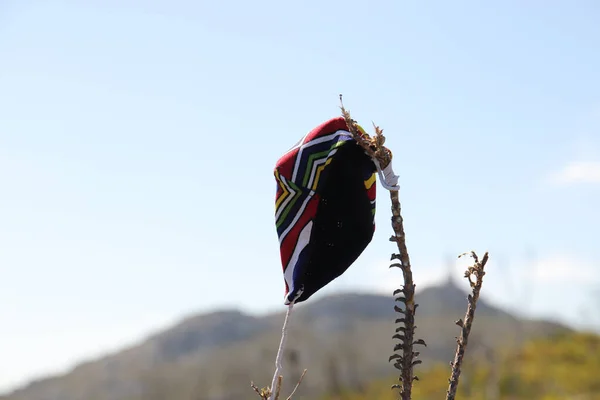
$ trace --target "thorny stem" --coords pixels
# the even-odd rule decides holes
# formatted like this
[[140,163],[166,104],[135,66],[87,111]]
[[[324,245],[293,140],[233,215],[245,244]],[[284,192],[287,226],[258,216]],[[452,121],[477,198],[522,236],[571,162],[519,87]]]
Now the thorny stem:
[[[451,364],[452,366],[451,376],[449,380],[449,387],[447,393],[446,400],[454,400],[455,398],[461,372],[461,367],[468,342],[469,336],[474,319],[477,304],[485,273],[484,268],[488,260],[488,253],[487,251],[480,262],[477,255],[473,250],[470,254],[475,263],[465,271],[465,278],[468,279],[473,292],[468,297],[468,305],[464,322],[460,319],[455,323],[461,328],[461,332],[457,342],[457,347],[454,360]],[[471,279],[475,275],[475,282]],[[468,253],[464,253],[460,257]]]
[[[415,360],[417,353],[413,353],[414,336],[415,326],[415,312],[418,305],[415,302],[415,285],[413,281],[410,259],[406,246],[403,219],[401,215],[401,205],[399,199],[398,191],[390,191],[392,207],[392,227],[395,233],[389,240],[397,243],[399,254],[393,254],[392,259],[399,259],[400,263],[392,264],[392,267],[400,267],[403,273],[404,283],[402,288],[395,291],[394,295],[400,294],[401,296],[395,300],[404,302],[406,308],[403,310],[396,306],[396,311],[404,313],[403,318],[396,322],[404,322],[404,327],[400,327],[396,331],[402,333],[398,333],[393,337],[401,340],[401,344],[394,346],[394,351],[402,349],[402,357],[391,356],[398,359],[395,366],[401,370],[401,391],[400,393],[402,400],[410,400],[412,392],[412,381],[419,378],[413,375],[413,367],[421,362],[421,360]],[[426,344],[422,340],[417,343]]]
[[[396,323],[403,324],[396,329],[396,334],[392,337],[401,341],[394,348],[394,352],[402,349],[402,355],[393,354],[388,361],[396,360],[394,366],[401,371],[400,379],[401,385],[394,385],[393,388],[399,388],[402,400],[411,400],[413,382],[419,378],[413,375],[413,367],[422,361],[416,359],[420,352],[413,352],[413,345],[417,344],[426,345],[422,338],[414,342],[415,323],[415,312],[418,305],[415,301],[415,285],[413,281],[409,255],[407,250],[398,191],[391,190],[390,193],[392,209],[392,227],[395,234],[389,240],[397,243],[399,254],[392,254],[391,260],[397,259],[401,262],[390,265],[402,269],[404,281],[403,287],[393,292],[394,296],[401,295],[395,300],[405,303],[405,308],[394,306],[395,311],[402,314],[402,318],[396,319]],[[341,106],[342,114],[353,137],[369,156],[378,160],[381,167],[384,168],[391,162],[392,154],[390,150],[383,146],[385,139],[380,128],[374,124],[375,134],[372,138],[363,131],[359,127],[342,104]],[[340,103],[343,96],[340,95]]]

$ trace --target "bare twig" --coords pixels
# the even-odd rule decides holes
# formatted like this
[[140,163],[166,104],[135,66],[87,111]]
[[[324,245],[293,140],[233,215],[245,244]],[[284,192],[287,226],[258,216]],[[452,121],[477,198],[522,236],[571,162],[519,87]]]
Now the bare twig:
[[[455,398],[461,372],[461,367],[468,342],[469,336],[474,319],[476,307],[485,273],[484,268],[488,260],[488,252],[486,252],[480,262],[476,252],[472,251],[469,253],[461,254],[459,257],[469,254],[473,258],[474,264],[465,270],[465,276],[469,281],[472,291],[468,298],[468,304],[464,322],[460,319],[454,323],[461,328],[461,333],[457,340],[457,347],[454,360],[451,364],[452,366],[451,376],[449,380],[449,386],[445,400],[454,400]],[[475,281],[473,279],[474,275]]]
[[296,392],[302,381],[307,371],[305,368],[299,380],[294,388],[292,392],[287,398],[287,400],[291,400],[293,396]]
[[[413,344],[427,345],[422,339],[414,341],[415,325],[415,312],[418,305],[414,302],[415,286],[413,280],[410,259],[405,240],[405,235],[398,191],[390,190],[392,209],[392,226],[394,234],[389,240],[397,243],[399,254],[392,254],[391,260],[398,259],[400,263],[394,263],[390,267],[400,267],[403,273],[404,284],[402,288],[394,291],[393,295],[398,296],[395,300],[405,304],[405,308],[394,306],[395,311],[403,315],[395,321],[402,325],[396,329],[396,334],[392,337],[401,341],[394,348],[394,353],[402,349],[402,354],[393,354],[388,361],[396,360],[394,366],[401,371],[400,379],[401,385],[396,385],[392,387],[400,389],[401,400],[411,400],[412,383],[419,378],[413,374],[413,367],[422,361],[417,359],[419,352],[413,352]],[[341,103],[342,114],[353,137],[369,156],[376,159],[383,169],[391,162],[392,154],[390,150],[383,146],[385,142],[385,138],[381,129],[374,124],[375,136],[371,137],[359,127]],[[343,96],[340,95],[340,103]]]
[[268,399],[268,398],[270,394],[270,389],[268,388],[263,388],[259,389],[254,383],[255,382],[251,382],[250,387],[256,392],[260,398],[264,400]]

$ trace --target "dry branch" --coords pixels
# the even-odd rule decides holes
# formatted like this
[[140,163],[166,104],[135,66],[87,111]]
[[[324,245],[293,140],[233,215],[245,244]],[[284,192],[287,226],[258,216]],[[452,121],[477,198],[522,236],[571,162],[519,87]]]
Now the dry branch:
[[[392,254],[391,260],[397,259],[400,263],[394,263],[390,267],[398,267],[402,270],[404,283],[401,289],[394,291],[393,295],[398,296],[395,300],[404,303],[404,308],[394,306],[395,311],[403,315],[395,321],[402,326],[397,327],[392,339],[397,339],[401,342],[394,347],[394,353],[402,349],[402,355],[395,353],[390,357],[389,361],[395,360],[394,366],[402,372],[399,378],[401,384],[392,387],[400,389],[401,400],[411,400],[413,382],[419,378],[413,374],[413,367],[422,361],[417,359],[419,352],[412,351],[415,344],[426,345],[422,339],[414,340],[415,327],[415,312],[418,305],[415,301],[415,285],[413,281],[410,259],[405,240],[405,235],[398,191],[390,190],[392,216],[391,222],[394,234],[389,240],[397,243],[399,254]],[[385,140],[382,129],[374,124],[375,136],[371,137],[359,127],[355,120],[351,118],[350,114],[344,107],[342,102],[341,110],[349,130],[353,137],[369,156],[378,160],[381,168],[388,166],[392,158],[392,152],[384,146]],[[340,95],[340,103],[343,96]]]
[[401,343],[394,347],[394,351],[402,349],[402,356],[395,354],[389,360],[396,359],[395,367],[401,370],[401,375],[400,377],[401,385],[395,385],[396,388],[400,388],[400,393],[402,400],[407,400],[411,399],[413,381],[419,379],[413,372],[413,367],[423,361],[417,359],[419,352],[413,352],[413,345],[418,344],[425,345],[425,342],[421,339],[414,341],[415,325],[415,313],[418,306],[415,302],[415,285],[413,281],[410,260],[405,241],[405,236],[398,191],[390,191],[392,206],[392,226],[394,233],[390,240],[397,243],[399,254],[392,254],[392,260],[396,259],[401,262],[392,264],[391,267],[400,267],[403,273],[404,284],[402,288],[394,291],[394,295],[401,295],[395,300],[403,302],[405,306],[404,310],[395,306],[396,311],[404,315],[395,322],[405,324],[396,329],[396,334],[393,338],[399,339]]
[[[485,273],[484,269],[488,259],[488,253],[487,251],[480,262],[477,255],[473,250],[470,254],[475,263],[465,271],[465,276],[469,281],[472,292],[468,297],[468,305],[464,321],[459,319],[456,323],[461,329],[460,335],[457,339],[457,348],[453,362],[451,363],[452,367],[451,376],[449,380],[449,386],[445,400],[454,400],[455,398],[461,372],[461,367],[465,352],[467,347],[469,335],[471,330],[475,315],[476,308]],[[470,253],[460,254],[460,257]],[[472,280],[474,275],[475,281]]]
[[291,400],[296,392],[302,381],[307,371],[307,369],[304,369],[304,370],[296,385],[291,393],[287,398],[287,400]]

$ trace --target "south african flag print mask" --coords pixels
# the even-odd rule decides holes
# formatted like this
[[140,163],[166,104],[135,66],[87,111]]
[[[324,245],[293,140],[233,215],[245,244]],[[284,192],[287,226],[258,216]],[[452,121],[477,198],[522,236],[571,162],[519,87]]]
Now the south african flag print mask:
[[372,240],[375,228],[376,184],[377,169],[375,164],[353,138],[342,116],[325,122],[313,129],[277,161],[274,173],[277,183],[275,217],[285,284],[285,305],[304,301],[345,272],[357,259]]

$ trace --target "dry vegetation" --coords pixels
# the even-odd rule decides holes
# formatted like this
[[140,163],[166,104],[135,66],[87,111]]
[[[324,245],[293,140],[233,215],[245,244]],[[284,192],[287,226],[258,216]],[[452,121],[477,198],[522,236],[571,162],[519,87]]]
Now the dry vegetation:
[[[390,266],[400,268],[403,274],[403,285],[393,293],[397,302],[403,303],[404,307],[394,306],[394,310],[400,315],[395,321],[398,325],[392,338],[400,342],[393,347],[394,354],[389,357],[389,362],[394,361],[394,367],[400,371],[399,384],[392,385],[392,389],[399,389],[400,400],[412,400],[413,383],[420,379],[414,373],[414,367],[423,362],[418,358],[421,352],[413,350],[415,345],[427,346],[423,339],[415,339],[415,316],[418,305],[415,301],[415,289],[404,227],[398,188],[390,189],[391,209],[391,224],[394,233],[389,240],[397,244],[398,253],[392,253],[391,260],[399,261]],[[465,272],[465,276],[469,281],[472,291],[468,298],[467,310],[464,318],[455,322],[461,329],[460,335],[457,339],[457,346],[454,360],[450,363],[451,371],[448,388],[446,392],[446,400],[455,400],[461,372],[461,368],[465,354],[485,273],[484,269],[488,259],[487,251],[481,260],[473,250],[470,254],[474,262]],[[373,160],[380,173],[392,162],[392,152],[384,146],[385,140],[382,129],[373,123],[375,134],[371,137],[353,119],[342,103],[342,95],[340,95],[341,111],[350,132],[355,140]],[[274,394],[270,386],[260,389],[252,383],[252,387],[262,400],[279,400],[282,377],[278,375]],[[304,376],[305,370],[294,389],[286,400],[290,400],[296,392]]]

